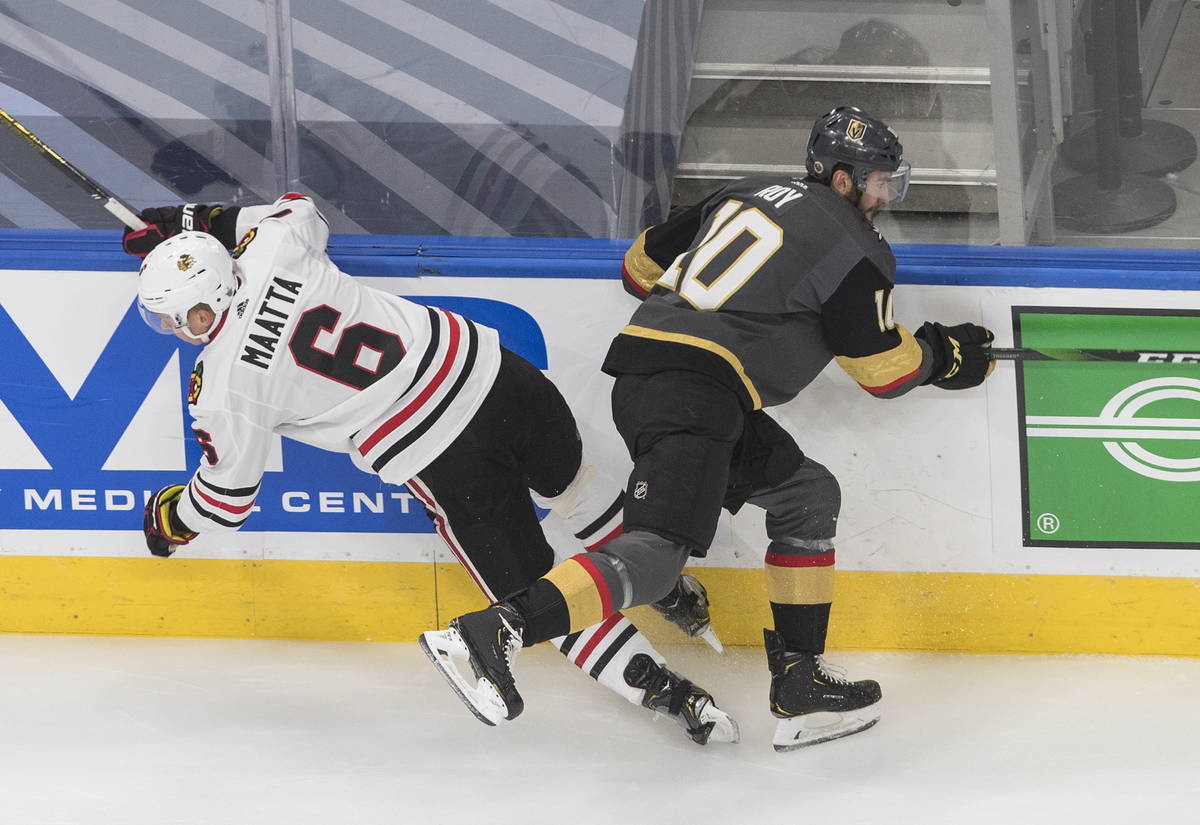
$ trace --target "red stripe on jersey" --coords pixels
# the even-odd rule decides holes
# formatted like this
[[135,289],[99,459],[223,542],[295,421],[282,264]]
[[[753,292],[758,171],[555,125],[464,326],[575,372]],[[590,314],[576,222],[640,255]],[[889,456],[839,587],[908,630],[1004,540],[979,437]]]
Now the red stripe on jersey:
[[281,196],[278,200],[287,200],[306,199],[307,196],[299,193],[293,192],[288,192]]
[[191,485],[193,493],[206,502],[214,507],[233,514],[240,514],[245,513],[251,509],[254,505],[253,499],[248,503],[242,506],[234,506],[225,503],[208,495],[193,481]]
[[589,552],[593,551],[604,545],[613,539],[622,534],[623,530],[623,523],[617,525],[614,529],[602,538],[595,542],[585,545],[585,549]]
[[591,578],[597,590],[601,603],[601,613],[607,617],[613,612],[611,591],[596,565],[585,554],[578,554],[571,557],[584,568]]
[[422,488],[411,478],[405,485],[434,515],[434,521],[435,529],[442,539],[482,593],[491,601],[495,601],[495,596],[486,585],[470,561],[465,552],[456,542],[449,530],[444,515],[437,506],[436,501],[430,492]]
[[439,309],[438,312],[445,316],[449,324],[449,334],[447,354],[434,377],[419,395],[403,409],[389,419],[359,446],[360,455],[364,456],[384,438],[407,421],[416,411],[420,409],[441,386],[449,374],[458,354],[461,332],[460,326],[453,315]]
[[588,657],[596,647],[622,619],[624,617],[619,613],[615,613],[607,619],[598,627],[589,640],[574,660],[575,665],[582,668]]
[[622,278],[628,288],[637,295],[644,298],[649,295],[649,291],[640,285],[630,274],[624,263],[622,265]]
[[919,373],[919,368],[886,385],[874,387],[862,384],[863,389],[872,394],[876,395],[888,392],[909,381]]
[[835,551],[830,551],[823,554],[813,556],[809,555],[789,555],[772,552],[767,552],[765,558],[766,564],[781,567],[818,567],[833,566],[835,562]]

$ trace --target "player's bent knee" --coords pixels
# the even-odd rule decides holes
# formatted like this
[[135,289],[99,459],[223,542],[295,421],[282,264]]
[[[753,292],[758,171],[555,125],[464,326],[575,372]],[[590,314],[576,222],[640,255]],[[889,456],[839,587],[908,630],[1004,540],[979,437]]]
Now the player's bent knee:
[[647,531],[637,530],[625,533],[596,551],[592,554],[606,556],[620,580],[623,607],[652,603],[664,597],[671,591],[690,553],[689,547]]
[[768,536],[773,540],[789,537],[808,539],[830,539],[835,536],[841,503],[840,485],[832,474],[825,472],[813,477],[804,478],[803,483],[784,487],[769,507],[766,522]]

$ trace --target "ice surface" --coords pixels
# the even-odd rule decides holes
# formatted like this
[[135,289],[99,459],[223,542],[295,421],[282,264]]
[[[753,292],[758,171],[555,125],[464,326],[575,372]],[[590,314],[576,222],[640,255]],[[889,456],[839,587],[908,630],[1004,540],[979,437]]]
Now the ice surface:
[[122,825],[324,823],[444,823],[670,825],[805,822],[974,825],[1059,822],[1188,824],[1200,822],[1200,659],[833,653],[827,658],[884,685],[884,718],[869,732],[790,754],[771,749],[765,661],[761,651],[731,650],[723,657],[696,645],[666,651],[673,667],[708,688],[741,723],[741,744],[696,747],[673,725],[600,689],[545,646],[523,652],[516,667],[527,710],[516,722],[494,729],[480,724],[457,701],[415,645],[66,637],[0,636],[0,822],[10,825]]

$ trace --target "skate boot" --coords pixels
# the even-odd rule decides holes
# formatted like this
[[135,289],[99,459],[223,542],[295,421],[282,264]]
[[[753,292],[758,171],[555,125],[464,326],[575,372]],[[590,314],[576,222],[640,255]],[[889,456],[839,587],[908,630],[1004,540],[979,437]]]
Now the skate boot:
[[[513,608],[502,602],[483,610],[466,614],[451,621],[446,631],[429,631],[421,634],[419,644],[455,692],[481,722],[490,725],[515,718],[523,711],[523,701],[517,690],[511,668],[517,652],[522,646],[523,620]],[[453,657],[468,659],[476,681],[473,683],[460,672],[454,662]]]
[[863,731],[876,723],[880,716],[881,689],[877,682],[871,680],[849,681],[844,678],[844,671],[826,663],[820,655],[813,653],[790,653],[785,651],[782,637],[774,631],[764,630],[767,657],[772,676],[770,699],[772,714],[779,718],[773,740],[774,750],[783,752],[817,744]]
[[682,573],[671,592],[664,598],[651,604],[654,610],[689,636],[702,638],[719,653],[723,653],[723,646],[711,627],[708,596],[705,588],[696,578]]
[[703,745],[709,742],[738,742],[739,732],[735,720],[717,707],[711,695],[700,687],[659,664],[648,654],[638,653],[631,659],[624,672],[625,681],[632,687],[644,689],[643,706],[674,719],[694,742]]

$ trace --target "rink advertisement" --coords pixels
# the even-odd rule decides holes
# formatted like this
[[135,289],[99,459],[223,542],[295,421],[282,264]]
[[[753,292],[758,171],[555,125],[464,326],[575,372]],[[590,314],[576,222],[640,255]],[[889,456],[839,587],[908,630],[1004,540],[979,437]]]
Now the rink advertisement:
[[1017,346],[1141,350],[1140,360],[1131,362],[1035,361],[1019,365],[1017,380],[1021,414],[1024,545],[1037,547],[1200,549],[1200,510],[1196,506],[1200,480],[1200,312],[1174,309],[1013,307],[1013,324]]
[[[771,410],[806,452],[833,470],[843,490],[830,647],[991,651],[1075,651],[1200,654],[1194,617],[1200,610],[1200,553],[1194,503],[1200,484],[1196,438],[1200,367],[1183,364],[1001,364],[982,387],[956,393],[926,387],[889,402],[870,397],[833,365],[794,401]],[[412,639],[482,599],[434,533],[422,509],[404,487],[383,485],[339,456],[281,440],[268,464],[258,509],[239,533],[201,537],[168,560],[148,557],[140,531],[142,503],[151,490],[187,479],[200,456],[188,425],[186,398],[197,349],[151,334],[133,314],[133,271],[17,270],[0,270],[0,614],[0,632],[242,636],[314,639]],[[623,480],[631,465],[609,414],[610,379],[597,369],[610,342],[636,306],[605,266],[570,256],[513,259],[494,253],[421,261],[378,255],[366,246],[342,266],[372,286],[450,308],[498,328],[504,343],[546,370],[575,410],[585,445],[601,468]],[[1137,289],[1028,286],[914,277],[896,290],[895,319],[912,330],[926,320],[982,320],[1004,345],[1200,350],[1200,300],[1187,288],[1153,289],[1147,275]],[[749,507],[721,519],[710,556],[692,569],[711,590],[716,624],[726,644],[758,644],[771,616],[761,593],[765,533],[761,513]],[[542,524],[559,552],[579,552],[573,537],[549,516]],[[638,620],[661,642],[679,641],[649,615]]]
[[[20,301],[5,301],[18,316],[0,308],[0,398],[11,419],[0,423],[6,447],[0,463],[0,530],[128,530],[138,525],[145,501],[159,488],[186,480],[201,454],[187,421],[187,399],[203,385],[191,366],[200,350],[175,339],[149,333],[131,302],[106,335],[99,329],[99,355],[68,345],[61,335],[45,340],[38,333],[35,320],[22,315]],[[346,456],[331,454],[292,440],[279,440],[276,459],[266,475],[246,531],[369,533],[431,533],[431,523],[406,488],[387,485],[355,468]],[[498,329],[505,345],[540,367],[547,367],[544,335],[528,313],[505,302],[475,298],[439,296],[429,301]]]

